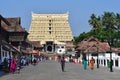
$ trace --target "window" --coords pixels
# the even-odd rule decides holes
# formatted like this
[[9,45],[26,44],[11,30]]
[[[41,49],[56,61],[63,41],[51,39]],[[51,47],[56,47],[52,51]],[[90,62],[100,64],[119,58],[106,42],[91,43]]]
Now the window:
[[120,53],[118,53],[118,56],[120,56]]
[[49,30],[51,30],[51,27],[49,27]]
[[51,34],[51,31],[49,31],[49,34]]
[[51,26],[51,23],[49,23],[49,26]]
[[51,20],[48,21],[51,22]]

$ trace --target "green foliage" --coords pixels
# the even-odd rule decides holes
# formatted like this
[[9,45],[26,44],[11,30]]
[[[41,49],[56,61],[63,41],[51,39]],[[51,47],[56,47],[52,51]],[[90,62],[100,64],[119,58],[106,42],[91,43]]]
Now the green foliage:
[[116,14],[112,12],[104,12],[104,14],[99,16],[97,16],[94,14],[91,15],[89,20],[88,21],[92,28],[90,31],[85,33],[86,32],[81,33],[79,36],[75,37],[74,38],[76,44],[81,41],[85,39],[87,39],[91,37],[92,36],[96,38],[100,41],[105,41],[110,42],[113,47],[120,47],[120,35],[119,37],[120,33],[120,14],[116,13],[118,14]]

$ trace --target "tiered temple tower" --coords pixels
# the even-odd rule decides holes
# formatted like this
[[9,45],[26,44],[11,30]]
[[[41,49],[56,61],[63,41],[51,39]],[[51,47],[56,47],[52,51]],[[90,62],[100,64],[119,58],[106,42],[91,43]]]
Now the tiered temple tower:
[[28,39],[31,41],[40,41],[41,43],[44,47],[44,51],[50,53],[51,53],[55,52],[58,44],[62,44],[64,42],[71,41],[73,40],[72,31],[71,31],[68,17],[69,15],[68,13],[62,14],[38,14],[32,13],[32,21],[30,26]]

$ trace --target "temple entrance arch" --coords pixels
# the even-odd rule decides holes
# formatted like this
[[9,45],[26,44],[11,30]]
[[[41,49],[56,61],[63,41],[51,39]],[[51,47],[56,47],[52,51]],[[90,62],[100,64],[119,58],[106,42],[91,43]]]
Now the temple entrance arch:
[[49,53],[53,53],[54,51],[54,42],[52,41],[46,41],[45,48],[45,52]]
[[48,45],[47,48],[47,52],[52,52],[52,45]]

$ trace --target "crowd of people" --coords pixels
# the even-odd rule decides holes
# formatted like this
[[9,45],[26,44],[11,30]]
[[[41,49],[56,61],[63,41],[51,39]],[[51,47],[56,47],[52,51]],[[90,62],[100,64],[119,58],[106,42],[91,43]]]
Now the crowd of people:
[[10,72],[11,73],[15,73],[16,70],[19,74],[20,72],[20,68],[21,70],[24,66],[28,66],[30,64],[35,66],[36,65],[41,61],[43,60],[44,61],[48,59],[48,57],[44,56],[39,56],[30,58],[30,57],[21,56],[21,58],[19,58],[19,59],[14,57],[10,57],[8,60],[8,58],[4,58],[4,61],[2,62],[4,66],[2,70],[6,72],[6,73]]
[[[80,61],[83,65],[83,67],[86,71],[87,68],[87,64],[88,62],[86,58],[87,57],[82,58],[82,60],[80,59],[77,60],[76,58],[68,57],[69,56],[65,57],[65,55],[61,55],[63,56],[58,56],[58,63],[59,61],[61,65],[61,69],[64,73],[65,63],[65,62],[76,63],[76,62],[80,63]],[[92,71],[94,68],[95,59],[92,57],[91,56],[90,62],[90,66],[89,66]]]
[[4,65],[4,70],[5,72],[9,72],[14,73],[16,69],[17,64],[17,60],[14,58],[8,58],[10,59],[4,58],[4,63],[3,61]]
[[[9,72],[14,73],[16,71],[18,71],[20,74],[20,68],[21,70],[23,66],[29,66],[27,65],[31,64],[35,66],[36,65],[41,61],[45,61],[49,59],[49,60],[56,59],[54,58],[53,58],[45,56],[39,56],[37,57],[32,57],[32,59],[27,57],[22,57],[19,59],[17,59],[13,57],[9,59],[5,58],[4,59],[4,63],[3,61],[4,65],[4,70],[5,72]],[[65,65],[66,62],[75,63],[77,59],[73,57],[69,56],[65,57],[67,56],[63,55],[62,56],[58,56],[57,59],[59,63],[60,61],[61,67],[61,69],[64,73]],[[77,60],[80,60],[76,62],[80,62],[84,65],[83,66],[86,71],[87,67],[87,59],[86,58],[82,58],[82,63],[81,60],[79,59]],[[90,62],[90,69],[93,70],[94,69],[94,65],[95,61],[93,57],[91,57]]]

